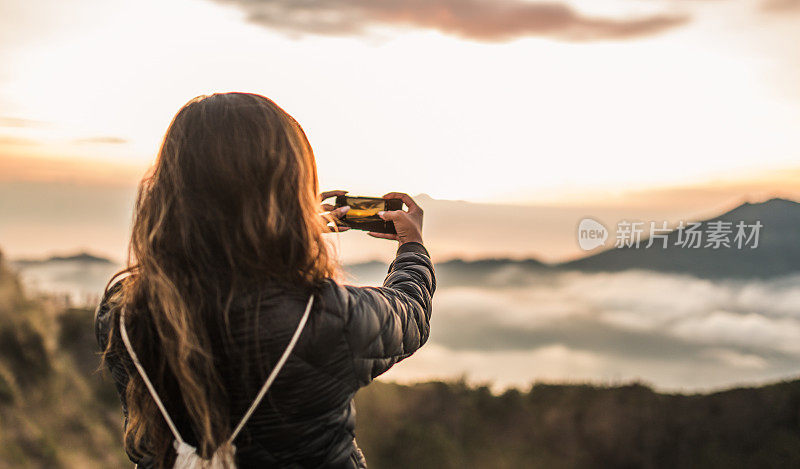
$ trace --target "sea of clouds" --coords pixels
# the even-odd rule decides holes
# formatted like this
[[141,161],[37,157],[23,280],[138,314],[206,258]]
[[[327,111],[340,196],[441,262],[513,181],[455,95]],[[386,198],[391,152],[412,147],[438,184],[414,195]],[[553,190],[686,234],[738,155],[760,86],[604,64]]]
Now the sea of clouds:
[[[444,266],[437,271],[438,288],[435,294],[430,340],[417,354],[393,367],[382,379],[409,382],[432,379],[459,379],[490,384],[497,390],[510,386],[524,388],[536,381],[561,382],[623,383],[638,380],[668,391],[703,391],[743,384],[754,384],[800,376],[800,275],[764,280],[712,280],[646,271],[607,273],[562,272],[510,264],[472,271]],[[112,264],[53,262],[20,269],[29,290],[64,293],[77,303],[93,307],[112,273],[120,267]],[[352,281],[359,284],[380,285],[386,272],[386,264],[377,264]]]
[[800,275],[759,281],[706,280],[688,276],[639,271],[616,273],[554,272],[522,272],[512,266],[489,275],[483,285],[458,285],[442,281],[435,296],[430,341],[420,352],[391,370],[385,378],[406,382],[422,379],[464,377],[469,381],[491,383],[496,389],[510,386],[525,387],[535,381],[558,381],[608,383],[643,381],[662,390],[702,391],[744,384],[755,384],[800,375]]

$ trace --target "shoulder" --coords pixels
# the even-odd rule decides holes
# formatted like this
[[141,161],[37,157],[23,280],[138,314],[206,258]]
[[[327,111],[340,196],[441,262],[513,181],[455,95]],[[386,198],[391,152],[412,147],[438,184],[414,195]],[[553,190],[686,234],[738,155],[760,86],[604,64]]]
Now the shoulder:
[[340,284],[335,279],[328,278],[321,283],[316,290],[315,294],[316,310],[323,315],[328,315],[345,320],[347,315],[351,301],[350,287]]
[[319,288],[315,297],[315,304],[318,300],[318,304],[314,308],[320,319],[327,323],[338,323],[337,329],[342,329],[346,332],[353,328],[354,324],[363,321],[367,312],[387,307],[387,305],[382,305],[383,299],[378,287],[366,287],[342,284],[333,279],[327,279]]

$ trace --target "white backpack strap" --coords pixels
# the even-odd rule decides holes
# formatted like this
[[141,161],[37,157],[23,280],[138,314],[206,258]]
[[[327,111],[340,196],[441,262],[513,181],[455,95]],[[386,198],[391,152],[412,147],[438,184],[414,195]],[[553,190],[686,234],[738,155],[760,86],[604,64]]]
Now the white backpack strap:
[[122,338],[128,352],[129,353],[136,368],[143,380],[147,388],[158,407],[175,438],[177,443],[182,446],[187,445],[179,433],[153,386],[131,345],[126,329],[124,318],[125,312],[123,307],[120,316],[120,326]]
[[233,432],[228,441],[231,445],[242,429],[254,412],[262,400],[291,353],[297,342],[306,323],[313,304],[314,297],[313,294],[309,297],[305,311],[299,323],[295,332],[283,354],[273,369],[253,402]]
[[[175,438],[175,448],[178,454],[178,459],[187,461],[197,458],[194,447],[187,444],[182,438],[154,388],[131,345],[127,332],[124,319],[124,308],[120,315],[120,326],[122,338],[127,350],[131,357],[134,364]],[[309,316],[313,303],[313,293],[309,298],[305,311],[299,323],[295,332],[283,354],[268,377],[254,401],[237,426],[228,440],[228,444],[233,446],[233,442],[241,431],[260,403],[293,350],[300,336]],[[175,467],[179,467],[177,463]]]

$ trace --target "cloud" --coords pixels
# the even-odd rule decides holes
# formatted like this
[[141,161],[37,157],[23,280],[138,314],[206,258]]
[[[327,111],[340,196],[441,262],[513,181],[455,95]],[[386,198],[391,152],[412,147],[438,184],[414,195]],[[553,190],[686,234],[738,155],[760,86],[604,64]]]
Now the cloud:
[[119,137],[109,136],[98,136],[94,137],[91,137],[76,139],[72,142],[79,144],[123,144],[128,142],[128,140]]
[[797,339],[800,335],[800,321],[790,318],[770,318],[757,313],[739,314],[723,311],[715,311],[701,317],[693,317],[679,322],[672,327],[671,331],[674,335],[701,342],[743,347],[752,349],[760,348],[777,350],[796,355],[800,355],[800,344]]
[[605,360],[596,354],[574,350],[559,344],[530,350],[477,352],[473,351],[455,351],[430,342],[410,359],[393,368],[381,378],[393,381],[413,383],[422,380],[464,378],[469,382],[488,384],[498,392],[509,386],[524,387],[533,381],[572,381],[581,382],[591,380],[597,381],[598,370],[606,369]]
[[305,0],[217,0],[224,3],[233,4],[243,9],[251,22],[294,35],[316,34],[321,35],[361,35],[375,25],[402,26],[437,30],[447,34],[480,41],[493,42],[507,41],[527,36],[542,36],[571,41],[614,40],[652,35],[687,23],[689,19],[686,15],[658,14],[643,17],[607,18],[587,16],[564,4],[552,2],[532,2],[520,0],[330,0],[311,1]]
[[48,125],[48,123],[41,121],[21,118],[5,116],[0,116],[0,127],[28,128],[35,127],[43,127]]
[[716,348],[705,351],[704,355],[718,360],[723,364],[739,368],[749,368],[762,369],[768,367],[768,362],[763,358],[757,355],[737,352],[738,351],[722,348]]
[[[22,213],[26,210],[31,210],[27,216],[39,216],[44,223],[51,211],[71,213],[74,206],[65,203],[62,195],[52,192],[50,187],[39,187],[35,184],[45,183],[57,186],[61,183],[73,184],[77,183],[87,188],[113,186],[125,186],[135,193],[135,188],[144,170],[140,165],[126,162],[100,163],[95,159],[74,157],[70,158],[55,158],[33,153],[21,156],[14,156],[3,153],[3,146],[20,145],[39,145],[36,141],[21,138],[0,136],[0,192],[9,198],[0,200],[16,200],[15,209]],[[36,194],[37,190],[39,196],[51,196],[41,207],[26,209],[19,203],[26,198],[24,194]],[[2,219],[6,228],[14,226],[20,220]],[[4,183],[13,182],[32,184],[25,187],[20,186],[6,187]],[[126,218],[130,213],[130,208],[126,206],[113,208],[124,211]],[[108,230],[115,230],[119,228],[109,223]]]
[[[681,275],[633,272],[595,274],[550,272],[527,276],[524,283],[512,286],[460,284],[442,275],[434,300],[430,341],[417,354],[392,369],[385,379],[408,381],[466,376],[472,381],[490,380],[497,386],[524,386],[535,380],[611,382],[642,380],[664,390],[699,390],[782,379],[800,373],[800,275],[762,281],[701,280]],[[86,298],[87,292],[101,291],[107,279],[106,265],[94,273],[83,268],[79,276],[57,263],[22,271],[26,284],[73,294],[76,298]],[[133,192],[81,189],[81,193],[67,197],[66,186],[56,190],[63,202],[112,219],[125,211],[112,209],[130,203]],[[19,200],[25,200],[24,213],[32,213],[40,189],[32,188]],[[0,220],[13,220],[13,207],[0,208]],[[68,213],[55,207],[49,217],[68,217]],[[97,230],[96,226],[85,226],[87,218],[80,215],[81,229]],[[114,198],[119,199],[113,207],[102,202]],[[5,200],[3,187],[0,183],[0,200]],[[70,236],[69,231],[60,230],[59,236]]]
[[453,278],[440,274],[440,289],[436,295],[437,319],[448,324],[438,336],[450,347],[481,349],[535,347],[552,343],[564,343],[577,348],[616,354],[638,353],[656,356],[662,354],[681,358],[707,347],[722,346],[739,347],[741,351],[756,350],[767,354],[800,356],[800,345],[796,345],[796,337],[800,337],[800,276],[748,282],[724,280],[715,281],[699,279],[688,276],[635,271],[596,274],[575,272],[557,273],[542,271],[527,277],[526,284],[503,288],[488,283],[484,286],[459,286],[453,284]]
[[[127,139],[111,136],[96,136],[70,140],[70,143],[81,145],[116,145],[128,143]],[[10,135],[0,135],[0,145],[32,146],[41,145],[42,141],[31,138],[22,137]],[[31,127],[40,126],[37,124],[23,124],[18,125],[18,127]],[[0,119],[0,127],[4,126]],[[8,125],[5,127],[10,127],[13,125]]]
[[800,0],[766,0],[762,5],[762,10],[773,13],[779,13],[793,11],[800,11]]
[[36,141],[28,138],[13,136],[4,135],[0,135],[0,145],[28,146],[33,145],[37,143]]
[[629,380],[640,379],[666,389],[700,389],[766,381],[799,373],[800,346],[796,344],[800,333],[800,275],[761,281],[702,280],[687,276],[638,271],[617,273],[542,272],[519,277],[517,282],[503,286],[488,280],[482,285],[469,281],[464,284],[440,267],[440,285],[435,297],[430,340],[435,352],[419,354],[408,368],[391,376],[405,380],[417,373],[417,377],[467,374],[476,379],[494,379],[518,385],[543,377],[550,379]]

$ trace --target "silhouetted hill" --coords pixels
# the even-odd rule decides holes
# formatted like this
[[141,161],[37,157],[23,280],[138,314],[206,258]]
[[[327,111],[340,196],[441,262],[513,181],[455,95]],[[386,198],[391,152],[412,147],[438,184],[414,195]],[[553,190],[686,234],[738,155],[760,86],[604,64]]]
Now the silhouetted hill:
[[108,281],[121,267],[109,259],[83,252],[74,255],[62,256],[54,256],[44,259],[27,259],[14,261],[10,264],[22,278],[26,291],[51,297],[57,297],[67,301],[72,305],[85,306],[96,304]]
[[42,259],[23,259],[15,260],[13,264],[20,267],[58,262],[78,262],[87,263],[114,264],[111,260],[107,258],[98,256],[85,252],[81,252],[73,255],[61,256],[53,256]]
[[[703,221],[703,229],[707,228],[709,223],[719,221],[732,223],[734,233],[729,236],[732,242],[736,232],[736,224],[741,221],[751,225],[759,221],[763,226],[760,231],[759,244],[755,250],[748,247],[741,249],[735,247],[714,249],[707,247],[705,233],[702,241],[703,247],[699,248],[682,247],[676,244],[679,234],[676,230],[669,234],[667,247],[663,248],[659,239],[648,249],[645,240],[638,249],[634,247],[612,248],[594,255],[560,265],[557,267],[585,271],[619,271],[633,269],[641,269],[693,275],[704,278],[766,278],[800,272],[800,203],[782,199],[773,199],[765,202],[754,204],[746,203],[720,216]],[[649,223],[644,230],[649,231]]]
[[[493,259],[467,260],[456,259],[435,263],[437,282],[443,286],[505,286],[524,285],[526,280],[525,274],[542,270],[549,267],[536,259],[526,259],[520,260],[512,259],[497,258]],[[346,271],[351,278],[363,284],[381,284],[387,273],[387,263],[374,261],[346,266]]]
[[424,383],[410,386],[376,383],[360,391],[356,398],[358,413],[357,437],[371,467],[384,469],[405,468],[606,468],[757,468],[800,467],[800,381],[789,381],[757,388],[742,388],[702,395],[661,394],[639,384],[612,387],[536,384],[527,393],[512,389],[499,396],[492,395],[486,387],[471,388],[461,383]]

